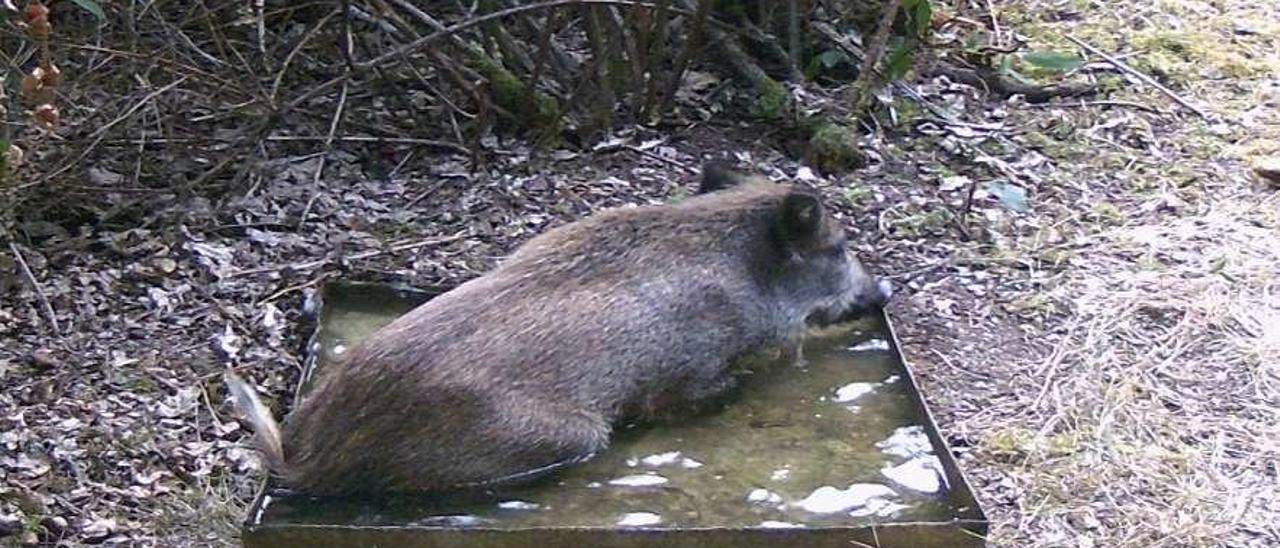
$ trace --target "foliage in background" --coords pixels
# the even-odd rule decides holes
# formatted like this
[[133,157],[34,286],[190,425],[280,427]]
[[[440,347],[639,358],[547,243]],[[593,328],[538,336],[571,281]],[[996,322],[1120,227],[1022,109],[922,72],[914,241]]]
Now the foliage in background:
[[[375,0],[273,5],[233,2],[151,6],[73,0],[48,4],[33,1],[12,17],[0,38],[11,95],[24,103],[8,112],[12,134],[0,138],[25,150],[29,168],[17,175],[25,191],[12,199],[39,203],[24,216],[121,221],[131,214],[95,205],[93,195],[111,191],[217,195],[248,184],[255,164],[285,150],[326,148],[345,139],[384,144],[410,139],[417,146],[467,151],[474,161],[483,161],[495,137],[514,136],[549,145],[587,146],[618,126],[705,118],[707,101],[727,101],[726,111],[778,123],[804,134],[828,118],[842,130],[815,138],[828,146],[830,135],[850,135],[858,113],[848,105],[797,105],[796,86],[846,86],[857,78],[862,44],[874,34],[884,6],[878,1],[771,2],[670,0],[555,0],[541,3]],[[929,28],[931,0],[908,0],[892,22],[892,42],[880,82],[903,76]],[[718,84],[693,91],[690,80],[718,73]],[[849,139],[833,164],[853,165],[839,158],[857,153]],[[156,166],[147,159],[171,157],[177,160]],[[57,147],[36,147],[52,139],[60,141]],[[816,122],[795,123],[798,117],[819,118]]]

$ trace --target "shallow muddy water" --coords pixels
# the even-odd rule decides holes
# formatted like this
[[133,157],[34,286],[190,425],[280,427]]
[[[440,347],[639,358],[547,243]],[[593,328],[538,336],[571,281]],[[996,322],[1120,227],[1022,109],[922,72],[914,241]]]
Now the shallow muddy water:
[[[944,522],[973,516],[977,512],[952,494],[910,387],[885,333],[871,320],[806,340],[803,367],[763,357],[743,361],[741,392],[720,410],[676,423],[618,429],[611,448],[591,461],[524,486],[438,498],[402,498],[374,501],[317,500],[269,493],[253,519],[279,523],[366,525],[426,525],[512,529],[549,527],[756,528],[839,527],[901,522]],[[320,375],[364,336],[413,307],[423,296],[371,288],[328,293],[313,350],[315,375]]]

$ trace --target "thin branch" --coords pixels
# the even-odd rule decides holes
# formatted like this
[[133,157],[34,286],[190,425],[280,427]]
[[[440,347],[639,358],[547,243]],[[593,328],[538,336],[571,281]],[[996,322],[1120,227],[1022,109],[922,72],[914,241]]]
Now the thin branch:
[[282,62],[281,66],[273,80],[269,97],[270,101],[274,103],[279,91],[282,81],[286,74],[294,58],[326,24],[331,18],[338,14],[337,9],[325,15],[301,37],[295,47],[291,49]]
[[129,118],[140,109],[158,96],[171,90],[186,81],[188,77],[184,75],[176,80],[146,95],[122,114],[96,130],[91,136],[93,140],[74,160],[49,173],[38,180],[19,187],[20,188],[42,184],[82,163],[112,127]]
[[1100,100],[1082,101],[1047,102],[1041,103],[1028,103],[1030,106],[1042,108],[1075,107],[1108,106],[1112,106],[1127,107],[1151,113],[1161,115],[1165,114],[1164,110],[1151,106],[1131,101],[1117,100]]
[[[386,254],[412,250],[428,246],[453,242],[464,238],[468,232],[464,230],[451,235],[427,239],[416,242],[394,245],[387,248],[358,253],[344,259],[346,261],[364,260]],[[298,271],[309,270],[333,262],[334,258],[327,258],[299,264],[290,264],[249,269],[231,273],[228,278],[286,270]]]
[[901,7],[902,0],[889,0],[889,3],[885,6],[875,34],[868,47],[853,88],[860,98],[859,101],[865,101],[870,95],[871,78],[887,44],[894,20]]
[[1210,114],[1185,99],[1175,92],[1164,86],[1151,77],[1137,70],[1120,60],[1079,39],[1067,33],[1064,37],[1093,54],[1102,58],[1117,68],[1149,84],[1179,104],[1195,113],[1203,119],[1210,120]]
[[348,95],[348,82],[343,82],[336,110],[330,124],[329,130],[324,143],[325,151],[319,158],[312,178],[313,194],[306,204],[299,218],[297,226],[300,228],[306,221],[312,207],[320,194],[320,181],[327,158],[332,151],[334,138],[344,113]]
[[[461,153],[470,153],[469,149],[462,145],[454,142],[430,139],[398,137],[363,136],[357,135],[337,135],[333,137],[333,142],[342,143],[356,143],[406,145],[413,145],[446,149]],[[163,138],[141,139],[125,139],[105,140],[102,144],[109,146],[156,145],[219,143],[236,143],[238,139],[228,138],[203,137],[199,138]],[[324,141],[328,140],[328,136],[304,135],[273,135],[262,139],[267,142],[305,142]]]
[[273,123],[273,118],[278,118],[311,99],[357,74],[383,65],[389,61],[417,50],[424,46],[441,38],[452,36],[461,31],[489,22],[525,12],[571,5],[592,4],[655,7],[652,3],[623,0],[554,0],[540,3],[518,6],[494,12],[463,21],[417,39],[371,59],[354,65],[355,71],[348,72],[312,87],[276,111],[273,116],[264,121],[263,131]]
[[24,276],[33,289],[39,302],[41,311],[55,334],[61,335],[61,330],[55,312],[38,280],[34,275],[16,243],[9,236],[8,247]]

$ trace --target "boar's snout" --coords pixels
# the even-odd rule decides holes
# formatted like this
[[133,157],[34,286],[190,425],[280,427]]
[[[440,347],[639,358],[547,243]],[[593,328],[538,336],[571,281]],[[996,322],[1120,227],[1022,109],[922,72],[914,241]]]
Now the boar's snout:
[[891,299],[894,292],[892,284],[887,280],[874,278],[866,275],[864,271],[860,271],[859,282],[854,284],[852,295],[843,300],[842,306],[816,309],[808,319],[809,323],[819,325],[829,325],[853,320],[871,313],[877,312],[885,307]]
[[889,280],[881,279],[876,282],[876,288],[877,290],[874,297],[874,306],[880,308],[884,307],[892,297],[893,293],[893,287]]
[[891,300],[893,293],[892,283],[885,279],[868,278],[864,286],[860,289],[853,302],[850,310],[846,312],[839,321],[843,321],[855,316],[882,309]]

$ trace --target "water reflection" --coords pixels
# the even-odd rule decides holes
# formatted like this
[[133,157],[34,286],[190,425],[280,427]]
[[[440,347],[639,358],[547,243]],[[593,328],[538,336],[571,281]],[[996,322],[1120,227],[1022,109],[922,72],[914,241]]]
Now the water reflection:
[[519,500],[507,500],[499,503],[498,506],[500,509],[511,510],[535,510],[541,508],[540,504]]

